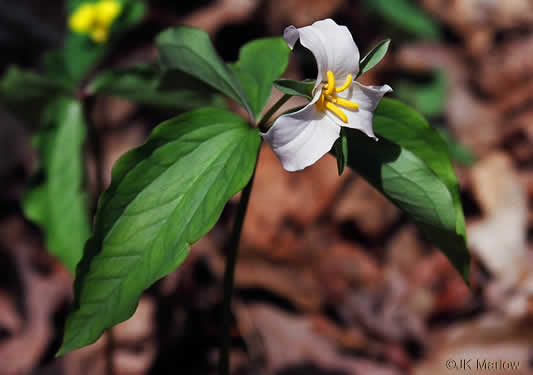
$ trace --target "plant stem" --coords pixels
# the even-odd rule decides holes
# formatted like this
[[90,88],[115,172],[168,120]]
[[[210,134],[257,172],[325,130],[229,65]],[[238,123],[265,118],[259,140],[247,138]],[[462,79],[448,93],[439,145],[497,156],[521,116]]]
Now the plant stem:
[[233,293],[235,269],[242,229],[254,180],[255,172],[255,168],[252,177],[242,192],[233,228],[229,243],[228,252],[226,259],[226,266],[224,276],[224,286],[223,315],[220,352],[219,367],[218,375],[229,375],[230,366],[229,359],[229,352],[231,341],[231,302]]
[[[85,96],[81,93],[80,98],[82,101],[84,112],[85,120],[88,130],[88,139],[95,165],[95,201],[98,202],[100,196],[103,192],[105,188],[104,179],[104,166],[103,153],[100,134],[91,117],[91,113],[94,107],[95,99],[93,96]],[[107,340],[105,348],[105,361],[106,375],[115,375],[113,358],[115,350],[115,342],[112,328],[109,328],[107,332]],[[92,221],[96,213],[97,203],[95,203],[92,208]]]
[[[82,97],[81,99],[84,108],[85,122],[87,126],[88,136],[88,144],[94,163],[94,173],[95,177],[94,186],[94,194],[95,202],[97,202],[100,196],[103,192],[105,188],[104,177],[104,170],[103,149],[102,149],[100,132],[92,121],[91,115],[95,102],[95,97],[91,96]],[[97,204],[95,203],[92,208],[92,213],[93,219],[96,212]],[[87,175],[87,181],[89,181],[89,177]]]
[[114,362],[115,342],[112,328],[107,329],[107,336],[106,351],[105,355],[106,359],[106,375],[114,375]]
[[272,106],[262,118],[258,126],[261,131],[265,132],[267,132],[265,131],[269,129],[265,127],[266,124],[274,113],[293,96],[286,94],[285,94]]

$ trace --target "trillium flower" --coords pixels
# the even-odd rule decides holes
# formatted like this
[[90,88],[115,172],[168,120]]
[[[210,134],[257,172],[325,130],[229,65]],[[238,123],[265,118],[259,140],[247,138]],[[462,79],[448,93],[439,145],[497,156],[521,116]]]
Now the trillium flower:
[[376,138],[372,129],[373,112],[383,95],[392,90],[390,86],[364,86],[354,80],[359,71],[360,54],[349,30],[344,26],[337,25],[332,19],[326,19],[301,28],[287,27],[284,32],[284,37],[291,50],[299,39],[302,45],[312,52],[317,62],[318,76],[313,91],[313,97],[308,105],[296,112],[280,116],[268,131],[262,135],[279,159],[286,170],[297,171],[313,164],[323,156],[328,153],[340,135],[341,126],[360,130],[370,137]]

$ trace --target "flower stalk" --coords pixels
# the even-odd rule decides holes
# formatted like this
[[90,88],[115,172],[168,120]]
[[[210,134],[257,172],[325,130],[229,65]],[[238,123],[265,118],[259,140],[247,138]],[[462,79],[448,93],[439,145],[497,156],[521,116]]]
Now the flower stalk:
[[255,168],[252,177],[242,192],[234,224],[231,236],[229,241],[228,252],[226,258],[226,265],[224,275],[223,289],[224,291],[222,328],[220,344],[220,354],[218,366],[218,371],[219,375],[229,375],[230,365],[230,357],[229,359],[231,340],[231,303],[233,294],[235,270],[242,229],[253,185],[255,174]]
[[268,129],[267,123],[275,112],[279,110],[283,104],[285,104],[292,96],[288,94],[284,94],[265,114],[262,118],[258,125],[258,127],[262,132],[266,132]]

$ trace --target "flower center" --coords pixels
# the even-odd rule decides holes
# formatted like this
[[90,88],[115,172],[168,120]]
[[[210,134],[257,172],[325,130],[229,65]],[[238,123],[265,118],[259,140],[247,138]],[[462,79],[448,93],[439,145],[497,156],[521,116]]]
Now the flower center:
[[320,97],[316,104],[319,111],[329,110],[338,117],[345,123],[349,122],[347,116],[340,107],[355,110],[359,108],[358,104],[342,98],[338,97],[336,93],[342,92],[349,88],[353,78],[352,75],[348,75],[344,84],[341,87],[335,88],[335,78],[333,72],[327,71],[328,83],[323,86]]

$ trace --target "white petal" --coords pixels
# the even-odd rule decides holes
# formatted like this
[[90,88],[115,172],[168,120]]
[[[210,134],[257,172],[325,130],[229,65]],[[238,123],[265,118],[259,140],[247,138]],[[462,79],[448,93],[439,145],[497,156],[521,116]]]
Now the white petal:
[[339,26],[332,19],[328,19],[315,22],[309,26],[303,27],[298,29],[292,26],[287,27],[284,32],[284,37],[291,50],[299,37],[302,45],[311,51],[314,55],[317,61],[318,73],[317,81],[315,88],[323,81],[327,81],[327,72],[332,71],[336,80],[342,84],[350,73],[355,78],[359,70],[359,62],[360,56],[359,51],[348,29],[344,26]]
[[288,171],[295,171],[303,169],[313,164],[330,151],[335,141],[339,137],[340,131],[340,127],[322,112],[317,112],[315,104],[320,95],[319,91],[313,100],[305,107],[297,112],[280,116],[266,133],[261,134],[265,140],[280,160],[284,168]]
[[370,137],[376,138],[373,131],[373,113],[382,97],[387,93],[392,91],[391,87],[387,85],[379,86],[366,86],[354,81],[348,90],[337,94],[339,97],[347,99],[358,104],[359,108],[357,110],[353,110],[342,108],[343,112],[348,116],[348,123],[345,123],[332,114],[328,113],[329,116],[334,119],[337,124],[346,127],[360,130]]

